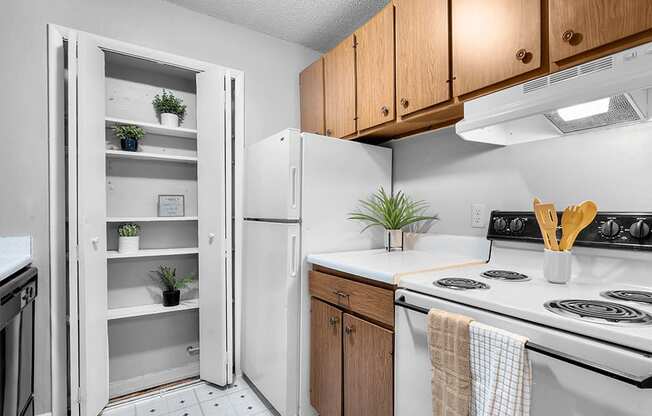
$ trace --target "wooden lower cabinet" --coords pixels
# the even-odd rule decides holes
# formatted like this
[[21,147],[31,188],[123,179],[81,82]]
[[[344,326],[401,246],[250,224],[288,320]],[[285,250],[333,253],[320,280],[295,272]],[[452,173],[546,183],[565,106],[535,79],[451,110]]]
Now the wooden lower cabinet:
[[391,416],[393,412],[393,332],[351,315],[344,313],[343,324],[344,329],[343,352],[344,408],[344,415],[351,416]]
[[311,335],[310,386],[310,397],[311,403],[321,416],[342,416],[342,317],[343,313],[338,309],[312,297],[311,302]]
[[393,355],[394,335],[393,331],[347,312],[347,307],[332,305],[313,296],[311,300],[310,395],[311,404],[321,416],[393,416]]

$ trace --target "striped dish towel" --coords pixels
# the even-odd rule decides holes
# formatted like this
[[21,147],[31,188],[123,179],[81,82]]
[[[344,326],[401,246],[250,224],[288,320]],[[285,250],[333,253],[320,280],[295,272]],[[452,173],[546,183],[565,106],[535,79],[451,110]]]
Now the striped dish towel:
[[471,402],[471,416],[530,416],[531,366],[525,346],[528,338],[473,321],[469,325],[470,335],[470,360],[472,381]]
[[471,397],[471,379],[469,351],[469,328],[470,318],[436,309],[431,309],[428,314],[427,333],[429,350],[432,367],[431,387],[432,391],[432,416],[468,416]]

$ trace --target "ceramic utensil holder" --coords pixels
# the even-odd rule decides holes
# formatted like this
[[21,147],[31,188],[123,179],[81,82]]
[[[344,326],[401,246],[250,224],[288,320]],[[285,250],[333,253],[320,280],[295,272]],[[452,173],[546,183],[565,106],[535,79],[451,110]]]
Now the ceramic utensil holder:
[[546,249],[544,250],[543,273],[544,277],[549,283],[562,284],[568,283],[571,277],[572,267],[572,251],[554,251]]

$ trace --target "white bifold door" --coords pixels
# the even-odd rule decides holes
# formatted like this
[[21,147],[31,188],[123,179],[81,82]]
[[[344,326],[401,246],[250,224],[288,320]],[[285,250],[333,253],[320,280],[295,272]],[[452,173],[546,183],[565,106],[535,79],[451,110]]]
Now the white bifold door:
[[[110,359],[109,329],[113,319],[107,298],[113,276],[106,271],[115,257],[108,247],[115,232],[111,225],[107,192],[109,186],[107,176],[108,139],[106,65],[107,54],[116,54],[102,49],[102,41],[91,35],[80,33],[69,37],[68,86],[69,104],[69,175],[70,255],[69,259],[71,318],[78,314],[78,331],[70,331],[71,396],[80,406],[73,405],[73,415],[92,416],[99,414],[109,401]],[[187,250],[194,259],[198,273],[198,319],[200,355],[198,371],[202,379],[218,385],[225,385],[233,382],[231,232],[231,137],[224,132],[231,127],[230,108],[225,108],[225,96],[230,94],[231,83],[223,69],[217,67],[209,70],[196,71],[196,104],[195,108],[196,126],[196,173],[189,174],[189,194],[196,197],[196,202],[186,201],[187,209],[195,209],[189,221],[196,221],[195,244]],[[160,174],[156,181],[170,178],[172,184],[176,183],[173,175],[180,170],[195,168],[177,164],[169,173]],[[134,262],[154,256],[162,256],[160,263],[175,261],[153,251],[134,256]],[[156,334],[148,333],[148,324],[144,323],[140,331],[131,335],[146,340]],[[164,163],[135,160],[130,157],[128,162],[141,163],[137,169],[146,169],[146,163]],[[128,222],[138,222],[144,214],[131,215]],[[156,199],[151,211],[156,215]],[[173,312],[155,316],[173,316]],[[150,217],[141,220],[158,222]],[[145,225],[155,230],[158,225]],[[135,319],[148,319],[147,315]]]

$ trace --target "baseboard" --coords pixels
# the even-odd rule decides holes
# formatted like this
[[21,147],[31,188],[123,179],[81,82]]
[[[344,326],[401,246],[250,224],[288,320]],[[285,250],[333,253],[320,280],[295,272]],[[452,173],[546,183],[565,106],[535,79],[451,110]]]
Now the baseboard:
[[129,379],[110,382],[109,389],[109,393],[110,397],[120,396],[151,388],[185,378],[194,377],[199,375],[200,368],[199,361],[195,361],[185,366],[165,370]]

